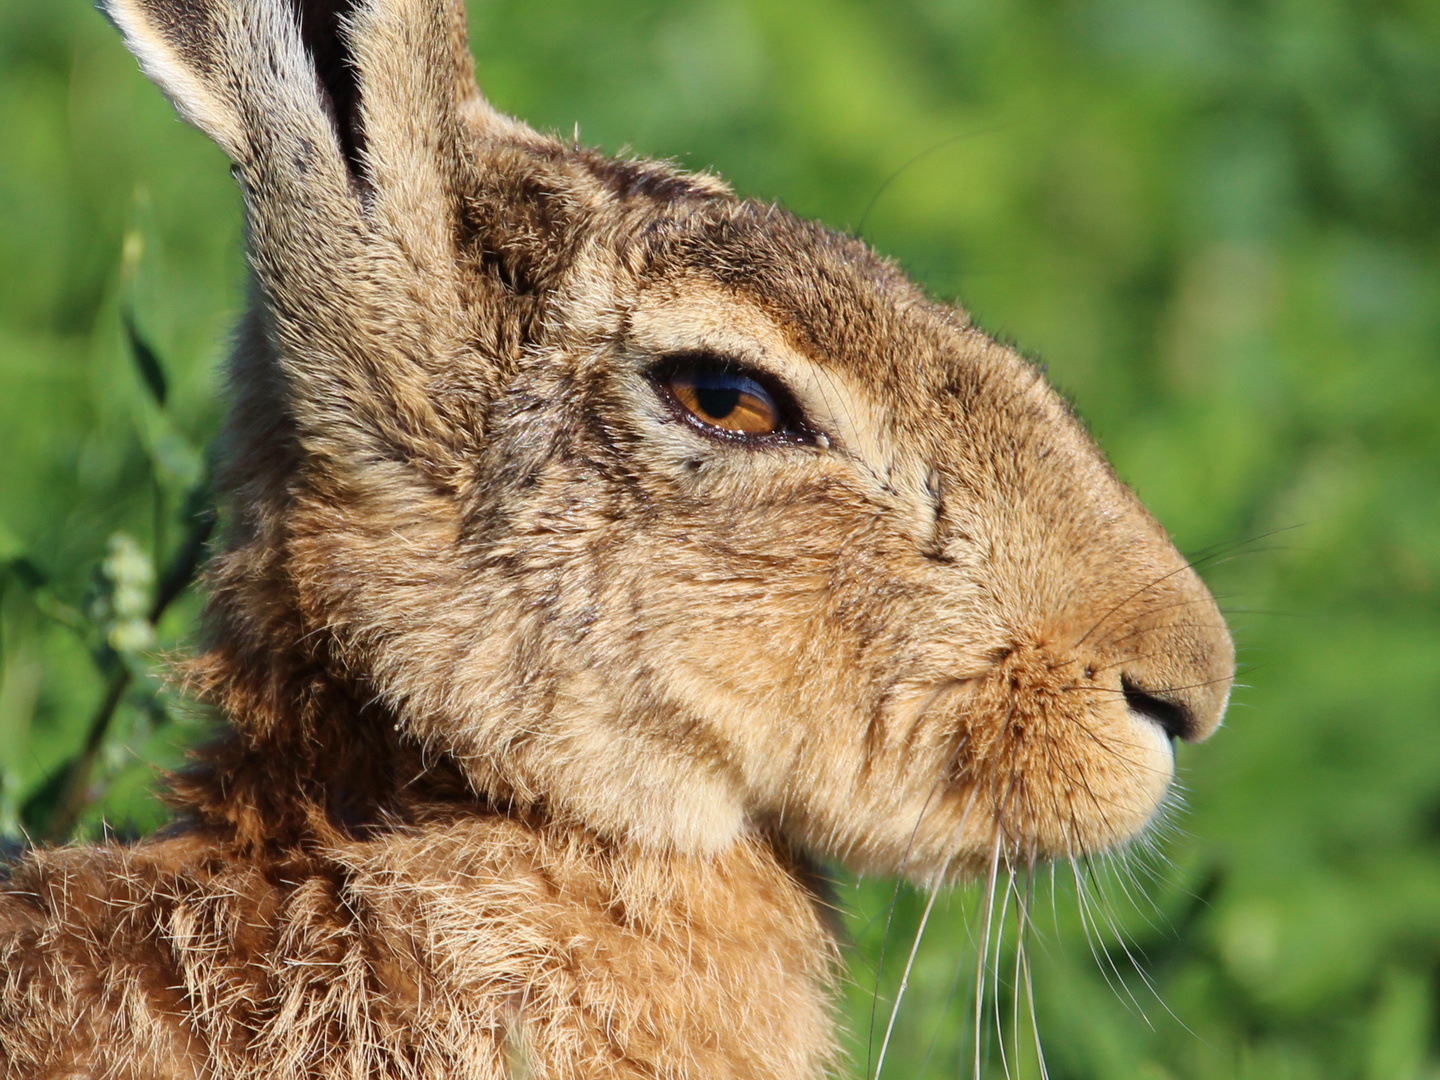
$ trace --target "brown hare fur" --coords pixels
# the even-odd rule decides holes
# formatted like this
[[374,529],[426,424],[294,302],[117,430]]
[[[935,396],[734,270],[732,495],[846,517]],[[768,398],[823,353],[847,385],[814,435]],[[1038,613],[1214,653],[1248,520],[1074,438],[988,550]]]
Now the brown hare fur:
[[[611,159],[535,132],[489,108],[475,87],[461,8],[454,0],[105,0],[104,7],[149,75],[232,159],[247,211],[253,297],[235,349],[224,477],[229,533],[209,569],[208,642],[185,671],[190,688],[225,717],[227,734],[172,784],[177,824],[145,843],[34,851],[14,865],[0,895],[0,1056],[6,1077],[819,1077],[836,1065],[830,1001],[837,947],[807,866],[817,858],[937,884],[989,864],[1080,854],[1124,843],[1152,820],[1173,776],[1170,737],[1202,738],[1220,722],[1231,682],[1233,647],[1211,596],[1038,373],[860,244],[661,163]],[[737,432],[684,396],[695,378],[721,394],[771,395],[779,421]]]

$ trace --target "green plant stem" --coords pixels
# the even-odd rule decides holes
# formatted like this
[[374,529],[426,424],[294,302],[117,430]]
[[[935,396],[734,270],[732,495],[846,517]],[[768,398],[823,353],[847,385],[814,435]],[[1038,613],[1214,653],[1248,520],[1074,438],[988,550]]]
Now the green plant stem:
[[[111,676],[104,696],[89,725],[85,743],[80,753],[69,765],[62,793],[43,839],[52,843],[61,843],[69,839],[89,799],[88,787],[95,763],[121,701],[133,678],[132,669],[121,659],[118,667]],[[197,515],[162,579],[147,618],[151,626],[157,626],[166,611],[193,580],[216,521],[214,510],[207,510]]]

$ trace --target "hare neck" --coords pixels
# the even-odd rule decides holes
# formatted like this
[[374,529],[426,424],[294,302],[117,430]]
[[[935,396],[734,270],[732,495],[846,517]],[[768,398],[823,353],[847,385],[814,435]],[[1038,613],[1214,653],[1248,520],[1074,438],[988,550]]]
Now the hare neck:
[[502,817],[464,821],[350,847],[336,859],[368,912],[396,912],[395,925],[413,932],[426,969],[443,976],[443,984],[426,987],[429,1001],[464,1002],[470,1013],[494,1018],[508,1059],[525,1063],[533,1076],[764,1076],[796,1080],[815,1080],[836,1063],[829,1003],[838,953],[817,897],[787,855],[759,834],[746,834],[719,857],[668,856],[606,844],[581,830],[549,823],[536,828]]
[[239,549],[218,557],[210,568],[209,646],[179,667],[184,690],[219,713],[224,725],[217,738],[198,752],[194,766],[170,778],[170,801],[181,814],[228,833],[241,850],[278,852],[339,842],[436,815],[487,813],[487,806],[448,757],[426,751],[399,729],[391,711],[381,702],[365,699],[327,657],[324,634],[306,633],[300,619],[284,603],[260,603],[260,599],[284,597],[251,552]]

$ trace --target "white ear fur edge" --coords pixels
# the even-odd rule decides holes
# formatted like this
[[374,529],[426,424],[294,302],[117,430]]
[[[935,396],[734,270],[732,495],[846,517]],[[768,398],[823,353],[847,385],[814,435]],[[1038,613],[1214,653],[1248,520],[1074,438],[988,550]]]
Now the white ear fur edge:
[[208,89],[197,75],[180,57],[147,16],[144,4],[138,0],[102,0],[101,10],[119,30],[127,47],[138,60],[142,70],[162,91],[182,118],[215,141],[231,160],[239,162],[245,154],[246,140],[242,123],[234,111]]

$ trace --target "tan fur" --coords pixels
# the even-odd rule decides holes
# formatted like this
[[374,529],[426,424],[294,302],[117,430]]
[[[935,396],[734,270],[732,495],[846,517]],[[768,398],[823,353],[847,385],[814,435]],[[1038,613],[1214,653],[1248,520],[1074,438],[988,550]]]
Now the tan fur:
[[[972,872],[997,848],[1014,862],[1094,851],[1131,839],[1154,817],[1172,778],[1169,733],[1199,739],[1221,720],[1234,653],[1211,597],[1036,371],[854,241],[733,195],[717,180],[564,145],[494,112],[474,88],[460,5],[449,0],[108,0],[104,6],[149,74],[232,158],[246,202],[254,298],[235,352],[224,477],[230,532],[210,568],[210,643],[186,670],[191,690],[225,716],[228,733],[171,786],[180,816],[164,837],[135,845],[34,852],[16,865],[0,899],[0,1057],[8,1077],[819,1077],[834,1062],[828,1000],[836,951],[806,860],[816,857],[932,883]],[[741,447],[703,435],[667,409],[648,374],[665,356],[699,352],[727,357],[783,383],[819,436],[807,445]]]

